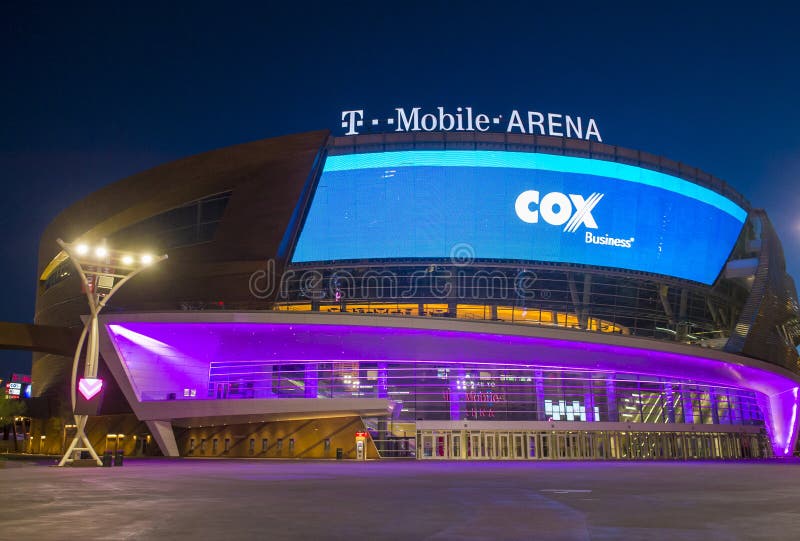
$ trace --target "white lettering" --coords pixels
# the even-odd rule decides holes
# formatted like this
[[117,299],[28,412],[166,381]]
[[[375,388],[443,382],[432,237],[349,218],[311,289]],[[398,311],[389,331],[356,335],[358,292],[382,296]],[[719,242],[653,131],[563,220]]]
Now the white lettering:
[[[550,136],[555,136],[562,137],[564,136],[563,132],[557,131],[554,129],[557,127],[559,128],[563,126],[560,120],[563,115],[559,114],[548,113],[548,132]],[[559,121],[555,121],[556,117],[558,117]]]
[[467,125],[466,130],[469,131],[474,131],[473,120],[473,111],[471,107],[466,107],[467,119]]
[[359,133],[355,128],[363,125],[363,110],[352,110],[350,111],[343,111],[341,119],[342,121],[342,128],[347,128],[345,135],[353,135]]
[[592,232],[587,231],[585,234],[585,244],[592,244],[616,247],[625,248],[631,248],[635,240],[635,237],[627,238],[618,238],[612,237],[607,234],[602,236],[593,234]]
[[394,131],[419,131],[419,119],[418,117],[421,107],[413,107],[410,117],[406,117],[404,108],[395,108],[398,114],[397,119],[397,129]]
[[506,131],[510,133],[515,128],[519,129],[523,134],[526,133],[525,129],[518,111],[517,110],[513,110],[509,119]]
[[517,198],[515,202],[515,210],[517,215],[523,222],[530,223],[538,223],[538,211],[530,210],[531,203],[539,203],[539,192],[535,190],[528,190],[521,193]]
[[438,118],[439,124],[439,128],[443,131],[450,131],[454,128],[455,120],[454,115],[444,112],[444,108],[440,106],[438,109],[439,114]]
[[423,130],[428,131],[432,131],[436,129],[437,124],[437,120],[435,115],[429,113],[422,116],[421,121],[421,125]]
[[565,194],[558,192],[551,192],[543,197],[540,206],[541,216],[548,224],[560,226],[567,222],[572,214],[572,206],[569,199]]
[[582,225],[589,229],[597,229],[598,226],[591,212],[605,195],[594,191],[587,199],[578,194],[566,194],[559,192],[551,192],[542,197],[539,206],[539,210],[531,210],[531,205],[539,202],[539,192],[535,190],[528,190],[521,193],[515,201],[515,212],[522,221],[528,223],[537,223],[539,216],[548,224],[558,226],[565,225],[564,232],[574,233]]
[[566,127],[566,137],[572,137],[574,132],[576,138],[583,138],[582,133],[582,121],[581,117],[577,117],[577,126],[572,117],[568,115],[565,115]]
[[[395,132],[468,131],[489,132],[492,126],[499,125],[504,115],[491,115],[475,112],[472,107],[457,107],[454,112],[448,112],[444,106],[437,106],[435,111],[425,112],[422,107],[395,107],[396,116],[387,118],[365,118],[364,110],[348,110],[341,113],[341,125],[345,130],[345,135],[357,135],[366,121],[372,126],[386,125],[395,127]],[[513,109],[508,117],[505,132],[515,133],[584,139],[603,142],[595,118],[589,118],[586,123],[579,115],[575,117],[559,113],[543,113],[536,111],[526,111],[528,117],[524,120],[519,110]]]
[[545,129],[543,124],[544,120],[544,116],[540,113],[535,111],[528,111],[528,133],[534,134],[534,127],[538,127],[538,135],[546,135]]
[[594,229],[598,227],[591,213],[593,209],[602,198],[604,194],[600,194],[595,192],[586,201],[582,196],[575,194],[570,194],[569,197],[575,207],[576,211],[565,230],[568,231],[575,231],[579,225],[584,224],[587,228]]
[[602,142],[602,140],[596,123],[594,119],[590,117],[587,127],[586,135],[585,140],[589,140],[592,135],[595,137],[598,142]]

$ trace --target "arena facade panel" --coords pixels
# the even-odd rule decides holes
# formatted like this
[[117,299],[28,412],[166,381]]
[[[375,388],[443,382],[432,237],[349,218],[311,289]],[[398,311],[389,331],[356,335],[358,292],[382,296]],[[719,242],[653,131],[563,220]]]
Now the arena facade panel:
[[[415,457],[421,459],[685,459],[790,456],[796,447],[798,427],[798,307],[794,283],[786,273],[781,245],[764,211],[756,209],[722,181],[674,161],[597,142],[531,135],[476,133],[393,133],[332,137],[326,132],[313,132],[240,145],[181,160],[112,184],[63,212],[42,237],[36,324],[78,328],[86,311],[77,280],[54,238],[169,253],[170,259],[126,284],[101,317],[101,375],[109,384],[99,416],[89,426],[96,447],[177,456],[324,457]],[[51,414],[33,425],[53,453],[69,439],[69,359],[53,352],[36,356],[33,371],[34,394],[49,401]]]

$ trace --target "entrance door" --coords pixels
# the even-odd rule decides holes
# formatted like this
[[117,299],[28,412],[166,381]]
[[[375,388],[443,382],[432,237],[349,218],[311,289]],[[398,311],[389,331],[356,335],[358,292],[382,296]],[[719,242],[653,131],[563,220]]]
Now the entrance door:
[[482,439],[480,433],[470,433],[469,436],[469,441],[468,458],[473,459],[480,459],[484,457],[483,446]]
[[567,457],[572,459],[581,458],[580,438],[580,434],[575,432],[571,432],[567,434],[566,439],[567,448],[566,449],[567,453]]
[[450,458],[459,459],[463,458],[462,455],[462,433],[453,433],[451,436],[451,443]]
[[541,433],[537,435],[537,438],[539,445],[538,447],[539,453],[538,457],[544,459],[549,459],[554,457],[553,448],[553,438],[551,434],[547,433]]
[[525,434],[516,433],[512,435],[513,444],[512,447],[513,459],[526,459],[525,438]]
[[497,437],[496,433],[483,433],[483,436],[485,453],[484,457],[486,458],[493,459],[498,458],[497,443]]
[[449,434],[441,433],[437,433],[435,437],[436,442],[435,449],[435,458],[448,458],[448,444]]
[[509,434],[499,434],[499,443],[498,450],[499,458],[506,459],[510,459],[510,449]]
[[528,434],[528,457],[531,459],[536,459],[540,458],[540,447],[537,434]]
[[554,440],[556,451],[554,454],[555,458],[562,459],[568,458],[567,445],[567,435],[563,433],[556,433],[553,438]]
[[422,432],[421,435],[421,444],[420,448],[421,452],[420,457],[424,459],[431,458],[433,457],[433,434],[428,432]]

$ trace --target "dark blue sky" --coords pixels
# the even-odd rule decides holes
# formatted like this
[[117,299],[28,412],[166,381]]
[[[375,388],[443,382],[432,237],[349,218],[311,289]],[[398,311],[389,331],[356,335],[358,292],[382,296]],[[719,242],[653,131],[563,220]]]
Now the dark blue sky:
[[[741,9],[715,2],[616,3],[565,3],[558,9],[553,2],[299,2],[296,7],[273,7],[263,3],[138,2],[119,7],[114,3],[34,3],[25,1],[0,5],[0,102],[3,106],[0,134],[1,289],[0,320],[33,321],[37,244],[42,230],[58,211],[103,185],[160,163],[214,148],[277,135],[323,128],[339,130],[340,110],[354,108],[389,112],[394,106],[472,106],[501,113],[513,109],[568,113],[597,119],[604,142],[648,151],[697,166],[727,181],[756,205],[767,209],[781,234],[791,274],[800,276],[800,106],[800,46],[796,36],[800,10],[791,3],[767,2]],[[28,353],[0,352],[0,377],[29,365]]]

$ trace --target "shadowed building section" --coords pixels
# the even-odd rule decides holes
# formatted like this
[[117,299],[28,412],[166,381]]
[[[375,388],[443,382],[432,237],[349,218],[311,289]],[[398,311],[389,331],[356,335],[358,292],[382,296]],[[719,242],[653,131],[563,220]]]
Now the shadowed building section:
[[64,327],[8,322],[0,322],[0,349],[25,350],[60,355],[73,355],[77,346],[80,332],[70,328]]

